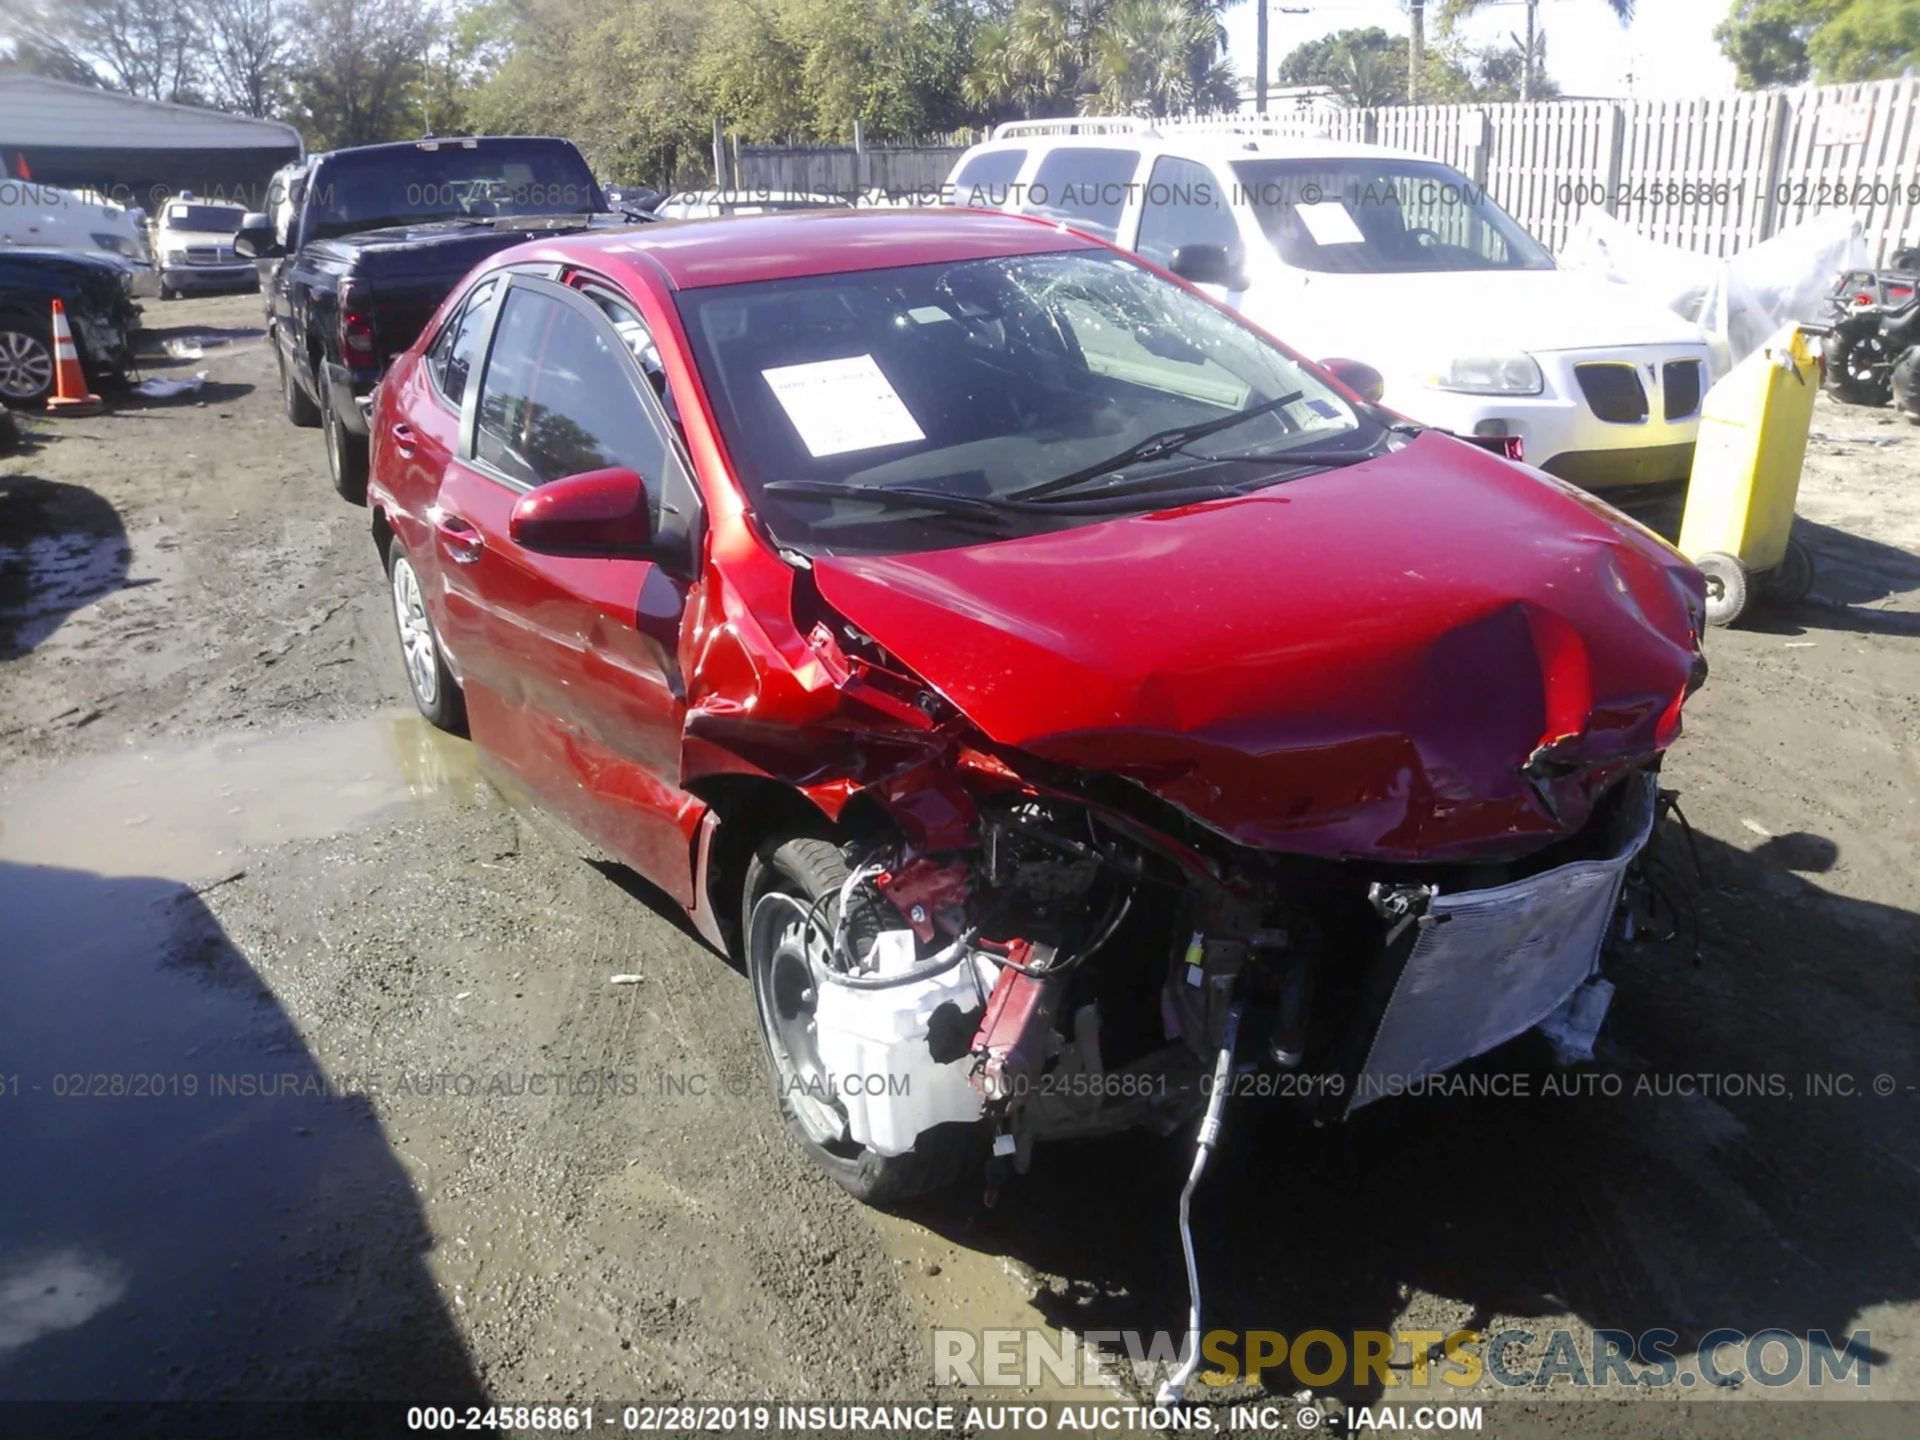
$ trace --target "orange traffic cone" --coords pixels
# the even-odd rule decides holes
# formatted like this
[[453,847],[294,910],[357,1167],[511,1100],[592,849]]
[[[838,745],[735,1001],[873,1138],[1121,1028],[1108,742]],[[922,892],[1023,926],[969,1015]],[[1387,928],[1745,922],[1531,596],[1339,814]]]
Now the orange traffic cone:
[[52,300],[52,321],[55,367],[55,392],[47,402],[47,409],[52,413],[79,416],[99,413],[103,403],[99,396],[89,393],[61,299]]

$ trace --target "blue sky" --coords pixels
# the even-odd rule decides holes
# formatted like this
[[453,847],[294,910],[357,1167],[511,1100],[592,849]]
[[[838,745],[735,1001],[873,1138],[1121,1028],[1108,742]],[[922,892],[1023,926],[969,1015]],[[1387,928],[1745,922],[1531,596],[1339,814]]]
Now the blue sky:
[[[1712,39],[1711,30],[1727,12],[1730,0],[1639,0],[1637,19],[1623,28],[1604,0],[1541,0],[1538,22],[1547,35],[1547,69],[1568,95],[1682,97],[1732,91],[1733,71]],[[1406,14],[1398,0],[1269,0],[1271,56],[1274,64],[1297,44],[1337,30],[1375,26],[1400,35],[1407,32]],[[1524,26],[1524,12],[1518,0],[1495,0],[1460,28],[1473,45],[1497,43]],[[1238,70],[1251,75],[1254,66],[1256,23],[1255,0],[1242,0],[1225,12],[1230,57]],[[1279,5],[1309,7],[1309,15],[1276,13]]]

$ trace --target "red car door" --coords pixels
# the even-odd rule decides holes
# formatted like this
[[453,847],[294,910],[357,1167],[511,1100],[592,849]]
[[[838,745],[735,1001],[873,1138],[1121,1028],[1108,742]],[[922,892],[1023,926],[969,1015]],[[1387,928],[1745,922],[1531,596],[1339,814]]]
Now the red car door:
[[461,674],[473,738],[593,838],[685,904],[694,901],[689,844],[704,805],[679,787],[683,699],[675,655],[680,603],[691,567],[638,559],[591,559],[535,554],[516,545],[509,536],[512,508],[529,490],[567,476],[617,465],[643,476],[654,509],[656,534],[691,557],[697,495],[658,401],[627,343],[592,300],[546,279],[517,274],[505,278],[476,399],[465,407],[461,443],[445,468],[429,518],[441,596],[440,633]]
[[434,504],[441,481],[460,448],[464,403],[470,386],[477,383],[477,368],[505,277],[492,274],[480,280],[454,310],[417,364],[398,363],[383,384],[397,387],[392,404],[379,407],[374,446],[382,452],[375,467],[396,502],[388,522],[394,525],[422,583],[436,592],[441,579],[427,514]]

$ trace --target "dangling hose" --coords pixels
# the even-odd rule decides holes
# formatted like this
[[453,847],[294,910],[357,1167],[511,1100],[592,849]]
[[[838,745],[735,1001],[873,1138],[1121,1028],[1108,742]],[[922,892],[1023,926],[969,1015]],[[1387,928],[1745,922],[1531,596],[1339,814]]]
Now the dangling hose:
[[1201,1296],[1190,1226],[1190,1202],[1220,1133],[1224,1103],[1231,1084],[1233,1053],[1242,1006],[1236,1001],[1229,1009],[1213,1074],[1213,1087],[1199,1131],[1193,1164],[1179,1201],[1179,1225],[1190,1296],[1188,1350],[1178,1370],[1158,1388],[1156,1403],[1164,1406],[1183,1402],[1184,1389],[1199,1365],[1201,1338]]

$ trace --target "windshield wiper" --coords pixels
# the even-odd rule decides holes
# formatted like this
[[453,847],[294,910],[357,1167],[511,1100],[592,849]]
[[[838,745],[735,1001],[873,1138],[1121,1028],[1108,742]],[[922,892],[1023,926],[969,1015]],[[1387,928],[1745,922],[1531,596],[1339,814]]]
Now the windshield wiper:
[[1199,439],[1285,407],[1303,398],[1304,392],[1296,391],[1214,419],[1158,432],[1106,459],[1071,473],[1012,492],[1007,498],[1016,501],[1034,501],[1065,491],[1112,472],[1161,457]]
[[1002,531],[1011,527],[1013,516],[1009,508],[993,500],[907,486],[867,486],[837,481],[781,480],[769,482],[761,488],[769,494],[809,498],[848,499],[888,506],[927,510],[949,518],[980,522]]

